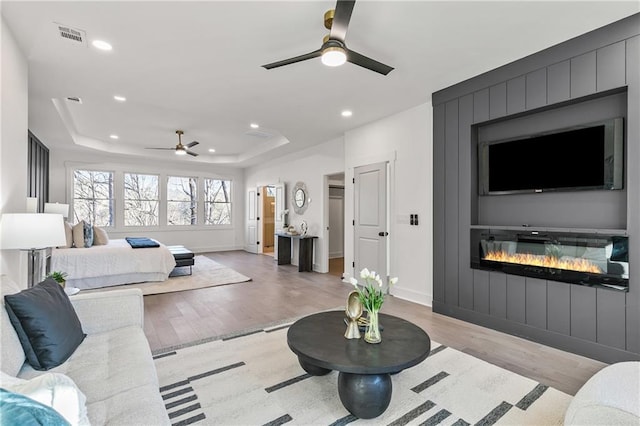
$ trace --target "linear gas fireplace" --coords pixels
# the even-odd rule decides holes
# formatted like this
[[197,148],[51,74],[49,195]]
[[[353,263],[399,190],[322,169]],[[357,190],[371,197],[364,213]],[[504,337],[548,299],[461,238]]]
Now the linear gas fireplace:
[[597,285],[624,290],[628,290],[628,236],[592,234],[501,229],[471,229],[471,267],[476,269],[493,270],[511,274],[591,286]]

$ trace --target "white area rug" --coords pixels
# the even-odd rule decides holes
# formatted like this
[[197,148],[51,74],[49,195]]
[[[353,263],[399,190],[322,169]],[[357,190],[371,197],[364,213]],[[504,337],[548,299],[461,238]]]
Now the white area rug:
[[[132,284],[101,289],[100,290],[123,288],[140,288],[144,295],[158,294],[189,290],[231,284],[251,281],[251,278],[239,273],[236,271],[212,260],[205,256],[196,256],[194,265],[192,275],[185,275],[173,276],[165,281]],[[188,273],[189,267],[180,267],[176,271],[182,273]]]
[[308,376],[286,344],[287,325],[156,354],[155,360],[163,396],[172,424],[261,425],[297,424],[308,425],[382,424],[387,425],[468,425],[472,424],[549,425],[561,424],[571,396],[453,349],[432,342],[431,354],[425,361],[392,377],[393,392],[390,406],[380,417],[370,420],[361,420],[354,417],[341,405],[337,389],[337,372],[318,377]]

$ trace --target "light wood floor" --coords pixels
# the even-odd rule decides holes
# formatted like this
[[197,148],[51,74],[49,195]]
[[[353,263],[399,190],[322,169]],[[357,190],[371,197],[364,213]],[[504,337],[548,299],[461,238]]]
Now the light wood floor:
[[[213,336],[227,334],[309,314],[325,309],[342,308],[352,286],[341,282],[340,278],[329,274],[298,272],[297,267],[289,265],[278,266],[272,257],[252,254],[241,251],[206,253],[210,258],[254,279],[250,282],[160,295],[145,296],[145,332],[153,350],[186,343]],[[422,327],[433,340],[560,390],[573,395],[586,380],[606,365],[600,362],[434,313],[427,307],[389,296],[385,301],[382,312],[402,317]]]

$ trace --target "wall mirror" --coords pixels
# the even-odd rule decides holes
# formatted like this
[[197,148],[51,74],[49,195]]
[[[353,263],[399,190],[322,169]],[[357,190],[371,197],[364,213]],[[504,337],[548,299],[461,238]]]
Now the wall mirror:
[[308,192],[306,186],[303,182],[297,182],[293,188],[291,198],[294,211],[298,214],[302,214],[306,211],[309,202],[308,197]]

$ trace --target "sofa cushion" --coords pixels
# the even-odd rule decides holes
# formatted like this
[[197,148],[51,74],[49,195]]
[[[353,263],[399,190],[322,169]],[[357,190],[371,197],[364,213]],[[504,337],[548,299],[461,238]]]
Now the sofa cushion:
[[[8,316],[4,303],[0,301],[1,308],[0,319],[0,368],[3,372],[13,376],[17,375],[26,358],[16,331],[12,325]],[[20,289],[17,284],[10,279],[5,275],[0,275],[0,288],[3,299],[5,295],[18,293]]]
[[52,279],[47,279],[33,287],[12,295],[5,295],[5,304],[9,318],[17,333],[29,363],[37,370],[47,370],[59,365],[68,359],[85,337],[80,323],[75,311],[62,287]]
[[87,416],[86,401],[86,397],[69,377],[58,373],[46,373],[29,380],[25,380],[8,376],[0,372],[0,376],[2,385],[6,390],[23,395],[36,401],[52,408],[60,414],[72,425],[88,425],[89,421]]
[[[157,393],[159,387],[154,362],[143,329],[138,326],[130,326],[103,333],[89,334],[69,359],[63,364],[49,371],[65,374],[70,377],[86,395],[88,404],[109,398],[121,392],[147,384],[155,385]],[[17,377],[28,379],[40,374],[26,363]]]
[[156,385],[146,384],[114,395],[101,401],[97,401],[88,405],[89,421],[94,425],[112,424],[117,425],[169,425],[170,422],[161,396]]
[[69,425],[62,415],[52,408],[18,393],[14,393],[0,388],[0,414],[3,424],[12,425],[49,425],[56,426]]

